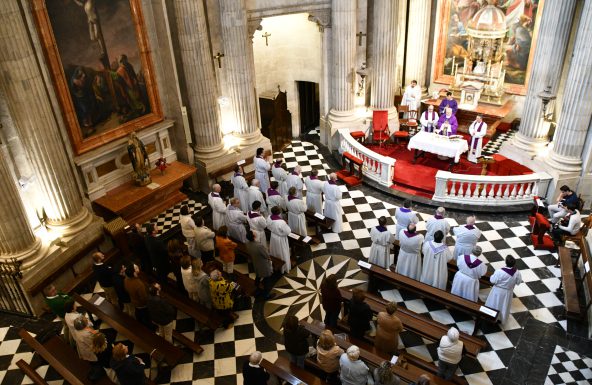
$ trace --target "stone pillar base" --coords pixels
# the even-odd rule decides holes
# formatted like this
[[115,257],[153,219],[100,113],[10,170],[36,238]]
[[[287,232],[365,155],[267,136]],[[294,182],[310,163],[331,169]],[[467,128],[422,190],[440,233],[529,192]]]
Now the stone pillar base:
[[90,223],[93,219],[92,214],[85,208],[87,207],[83,207],[79,214],[64,223],[48,223],[47,226],[48,229],[59,234],[63,236],[68,236],[73,235],[85,229]]
[[205,148],[194,147],[195,157],[202,160],[215,159],[219,158],[225,152],[223,142],[218,145],[213,147]]
[[569,157],[562,156],[550,150],[549,156],[545,159],[545,163],[553,168],[566,173],[570,173],[574,172],[580,174],[582,169],[582,163],[581,159]]
[[371,121],[371,118],[356,116],[353,111],[345,111],[347,112],[331,110],[328,116],[328,118],[325,124],[325,134],[327,138],[328,146],[331,151],[335,150],[339,148],[339,142],[338,135],[336,135],[337,131],[342,128],[349,128],[350,131],[359,130],[366,131]]

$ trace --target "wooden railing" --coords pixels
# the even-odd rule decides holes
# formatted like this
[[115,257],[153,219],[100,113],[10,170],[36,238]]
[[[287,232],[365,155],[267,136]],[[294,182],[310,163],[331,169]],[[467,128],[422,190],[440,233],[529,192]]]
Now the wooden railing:
[[396,160],[392,158],[383,156],[375,152],[364,146],[351,137],[349,129],[338,129],[340,143],[339,152],[342,153],[346,151],[363,160],[363,175],[384,186],[391,186],[394,174],[394,168]]

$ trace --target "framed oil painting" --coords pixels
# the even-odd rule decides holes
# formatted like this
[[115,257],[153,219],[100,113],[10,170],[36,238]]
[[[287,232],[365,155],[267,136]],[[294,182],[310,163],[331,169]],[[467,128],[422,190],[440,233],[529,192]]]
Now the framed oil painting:
[[505,19],[508,31],[504,44],[505,91],[512,94],[526,95],[528,76],[532,62],[544,0],[440,0],[438,14],[440,25],[438,33],[436,57],[434,69],[434,78],[437,83],[451,84],[453,80],[453,73],[455,64],[462,68],[464,58],[467,54],[468,37],[466,27],[473,16],[482,8],[490,3],[501,9],[505,15]]
[[153,124],[163,119],[143,17],[139,0],[31,0],[41,39],[57,94],[75,153],[78,155]]

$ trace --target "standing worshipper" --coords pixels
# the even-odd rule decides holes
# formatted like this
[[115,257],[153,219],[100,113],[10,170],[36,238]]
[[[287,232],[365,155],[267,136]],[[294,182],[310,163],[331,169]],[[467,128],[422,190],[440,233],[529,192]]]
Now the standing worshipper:
[[434,105],[429,105],[428,109],[420,115],[420,122],[422,127],[424,131],[429,132],[433,132],[439,119],[438,113],[434,111]]
[[445,207],[438,207],[434,216],[426,221],[426,231],[425,240],[426,242],[430,241],[434,239],[434,235],[436,231],[441,231],[445,235],[450,232],[450,225],[445,217]]
[[372,242],[369,258],[369,262],[382,267],[388,269],[391,264],[390,252],[392,246],[395,241],[395,236],[389,232],[386,226],[387,221],[386,217],[383,216],[378,219],[378,226],[371,229],[370,234]]
[[412,223],[417,224],[419,220],[416,214],[411,210],[412,202],[409,200],[405,200],[403,203],[403,207],[398,207],[395,212],[396,226],[395,238],[398,239],[399,234],[402,230],[407,229],[408,225]]
[[352,290],[352,298],[349,303],[348,322],[350,329],[350,334],[355,337],[359,338],[363,338],[365,333],[371,330],[374,325],[372,322],[373,313],[369,306],[365,301],[365,293],[360,289],[357,288]]
[[439,112],[441,116],[444,112],[446,107],[447,108],[451,108],[452,114],[456,115],[458,109],[458,105],[457,101],[453,98],[453,94],[450,91],[446,93],[446,98],[440,103],[439,108]]
[[110,366],[116,373],[117,378],[120,384],[133,385],[145,385],[147,382],[144,371],[145,367],[144,363],[140,358],[128,353],[128,347],[120,342],[113,347],[112,353],[112,357],[110,361]]
[[289,314],[285,317],[283,326],[284,334],[284,340],[285,350],[290,354],[290,362],[301,368],[304,368],[304,363],[306,355],[309,351],[308,338],[311,334],[301,325],[299,325],[299,319],[294,315]]
[[367,366],[363,361],[359,359],[360,353],[360,349],[355,345],[351,345],[346,352],[342,354],[339,361],[340,365],[340,379],[342,385],[367,385],[369,378],[369,370]]
[[148,292],[144,283],[138,276],[140,270],[137,265],[131,264],[127,266],[125,271],[126,277],[124,281],[124,287],[130,297],[132,309],[133,309],[136,320],[153,330],[152,323],[150,319],[150,315],[147,308]]
[[469,127],[469,133],[471,136],[471,140],[469,148],[469,152],[467,156],[468,161],[473,163],[477,163],[477,159],[481,156],[482,146],[483,137],[487,134],[487,123],[484,122],[481,115],[477,115],[476,119]]
[[118,299],[117,294],[114,287],[113,279],[115,274],[111,266],[104,263],[105,255],[101,252],[95,252],[92,257],[94,262],[92,267],[94,276],[101,287],[104,291],[106,299],[116,307],[118,307]]
[[172,336],[177,314],[177,309],[161,297],[160,293],[161,291],[161,286],[157,283],[153,283],[149,289],[149,296],[147,302],[148,311],[149,311],[151,319],[158,327],[158,334],[172,344],[173,340]]
[[255,351],[250,355],[249,360],[244,363],[242,368],[243,380],[243,385],[267,385],[267,381],[269,380],[270,376],[265,369],[260,367],[260,364],[263,358],[261,352]]
[[297,192],[295,187],[290,187],[288,195],[287,210],[288,208],[288,223],[292,231],[296,234],[307,236],[306,219],[305,214],[307,209],[306,205],[302,199],[297,196]]
[[[265,230],[267,226],[267,222],[265,218],[261,215],[260,210],[261,206],[261,202],[255,200],[252,205],[252,210],[248,212],[247,216],[247,220],[250,228],[256,235],[255,237],[257,242],[264,246],[267,250],[267,242],[266,237]],[[248,237],[248,231],[247,233],[247,239]]]
[[437,350],[438,356],[438,376],[447,380],[451,379],[456,371],[459,362],[461,361],[462,357],[464,343],[459,340],[459,331],[452,326],[448,331],[446,335],[442,336]]
[[289,245],[288,236],[291,232],[290,227],[280,215],[281,211],[277,205],[271,208],[271,214],[267,221],[267,226],[271,233],[270,242],[270,254],[278,258],[281,258],[284,262],[281,271],[283,273],[287,273],[291,268],[290,250]]
[[[266,300],[273,298],[273,297],[270,293],[272,286],[271,278],[273,271],[272,262],[266,247],[263,246],[256,238],[257,234],[253,231],[247,233],[247,241],[246,248],[251,260],[256,275],[255,282],[256,291],[254,296],[261,296]],[[263,286],[263,290],[258,289],[261,282]]]
[[55,286],[52,284],[43,289],[44,301],[54,315],[58,317],[62,323],[62,330],[64,337],[64,339],[72,345],[73,345],[73,337],[65,321],[65,312],[66,314],[65,305],[68,302],[73,302],[73,299],[67,294],[58,291]]
[[[194,257],[198,257],[199,255],[197,252],[195,245],[195,228],[196,226],[194,221],[190,214],[189,209],[187,205],[182,205],[180,209],[180,219],[179,221],[182,233],[185,238],[187,243],[188,253]],[[213,216],[216,215],[213,207],[212,206]]]
[[221,186],[218,184],[214,184],[212,187],[212,192],[208,196],[208,202],[212,210],[213,230],[216,231],[222,226],[226,224],[226,206],[223,199],[220,195],[221,190]]
[[264,196],[260,189],[260,181],[256,179],[252,179],[248,192],[248,209],[251,209],[255,201],[260,201],[260,210],[263,215],[267,215],[267,206],[265,202]]
[[447,263],[454,259],[447,245],[443,243],[444,235],[442,231],[438,230],[434,235],[434,239],[431,241],[426,241],[423,246],[423,266],[420,281],[424,283],[440,289],[445,290],[448,279],[448,270]]
[[402,97],[401,105],[405,105],[409,106],[409,111],[418,111],[422,93],[421,89],[418,85],[416,80],[412,80],[410,84],[405,89],[404,93]]
[[491,283],[494,285],[486,301],[485,306],[495,309],[499,311],[499,316],[498,320],[504,325],[509,317],[514,287],[522,282],[521,273],[516,269],[515,264],[516,262],[513,256],[510,255],[505,258],[506,267],[503,268],[494,272],[490,279]]
[[385,312],[382,311],[378,313],[376,322],[377,324],[376,334],[374,343],[376,348],[383,353],[390,355],[398,355],[399,337],[399,333],[403,331],[403,325],[399,318],[395,314],[397,307],[396,302],[391,302],[386,305]]
[[248,210],[248,193],[249,187],[246,180],[242,174],[240,166],[236,165],[234,169],[234,174],[231,178],[231,182],[234,187],[234,198],[240,199],[240,207],[242,211],[246,213]]
[[289,195],[289,189],[293,187],[297,190],[295,195],[300,199],[304,198],[302,192],[303,187],[303,183],[301,175],[301,170],[300,166],[296,166],[291,173],[287,176],[286,181],[286,187]]
[[[146,234],[145,240],[146,248],[148,252],[151,264],[155,270],[157,279],[160,282],[165,282],[168,274],[171,270],[170,262],[167,248],[163,240],[158,237],[158,227],[153,223],[148,223],[146,227]],[[141,230],[140,225],[136,224],[139,233]]]
[[421,250],[424,239],[423,235],[417,233],[415,224],[409,224],[407,229],[401,231],[399,235],[400,250],[396,267],[396,272],[416,280],[420,279],[421,269]]
[[569,203],[566,208],[566,213],[562,219],[558,222],[554,224],[551,233],[553,240],[556,245],[561,245],[563,241],[561,236],[568,235],[566,236],[575,235],[580,231],[581,225],[581,217],[580,213],[577,209],[577,205],[573,203]]
[[335,173],[330,173],[328,181],[324,182],[323,191],[325,198],[324,216],[332,219],[335,221],[332,226],[332,231],[335,233],[340,233],[342,228],[342,210],[341,206],[342,192],[339,185],[337,185],[337,177]]
[[288,173],[286,169],[286,165],[282,163],[282,159],[277,159],[273,165],[272,170],[272,175],[274,179],[278,182],[278,187],[276,187],[276,191],[279,187],[278,191],[284,199],[287,196],[288,190],[286,182],[288,177]]
[[[233,274],[233,270],[235,258],[235,250],[238,245],[229,238],[226,227],[222,226],[218,231],[216,235],[216,248],[217,248],[219,257],[222,262],[223,267],[223,271],[229,274]],[[245,241],[246,239],[246,233],[245,235]]]
[[243,212],[241,208],[241,203],[238,198],[230,198],[230,203],[227,208],[227,223],[228,235],[232,238],[242,243],[246,243],[246,230],[245,225],[247,222],[247,216]]
[[325,311],[324,324],[328,327],[336,327],[339,317],[343,300],[338,287],[337,276],[334,274],[330,274],[323,279],[320,289],[322,307]]
[[441,135],[446,136],[457,135],[458,122],[456,117],[453,113],[451,108],[447,107],[445,110],[445,113],[441,114],[437,123],[437,126],[434,132]]
[[475,226],[476,217],[471,215],[467,217],[466,221],[466,225],[453,228],[453,234],[457,237],[455,246],[453,256],[456,260],[460,255],[470,254],[477,243],[481,235],[481,231]]
[[208,228],[205,224],[202,217],[197,217],[196,222],[196,226],[194,231],[195,235],[195,244],[196,248],[199,252],[204,263],[206,263],[214,259],[214,248],[215,250],[214,240],[216,236],[215,232]]
[[479,280],[487,271],[487,266],[479,258],[482,252],[481,247],[475,245],[471,255],[460,255],[457,259],[458,272],[455,274],[451,289],[451,293],[459,296],[471,301],[477,302],[479,290]]
[[265,192],[270,187],[269,172],[271,168],[270,164],[265,160],[263,155],[264,151],[264,148],[257,148],[256,152],[256,156],[254,158],[255,179],[256,179],[260,182],[260,186],[261,192]]
[[271,187],[267,191],[267,196],[266,201],[268,209],[277,206],[283,211],[287,210],[285,197],[280,193],[278,189],[279,183],[276,181],[271,181]]
[[306,200],[307,208],[315,213],[322,214],[322,193],[324,182],[318,179],[318,170],[313,169],[310,176],[309,176],[304,179],[304,183],[306,187]]

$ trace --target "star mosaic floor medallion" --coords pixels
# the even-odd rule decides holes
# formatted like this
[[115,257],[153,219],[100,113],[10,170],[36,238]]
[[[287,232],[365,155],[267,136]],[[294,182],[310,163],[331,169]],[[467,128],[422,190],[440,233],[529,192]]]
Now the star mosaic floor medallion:
[[286,314],[294,314],[300,319],[312,318],[318,320],[323,320],[324,312],[321,305],[320,292],[321,283],[327,275],[336,274],[340,288],[351,288],[367,283],[367,277],[359,268],[355,259],[340,255],[327,255],[317,257],[302,263],[294,268],[286,275],[278,280],[273,291],[276,295],[274,299],[266,302],[263,310],[265,319],[269,326],[279,333]]

